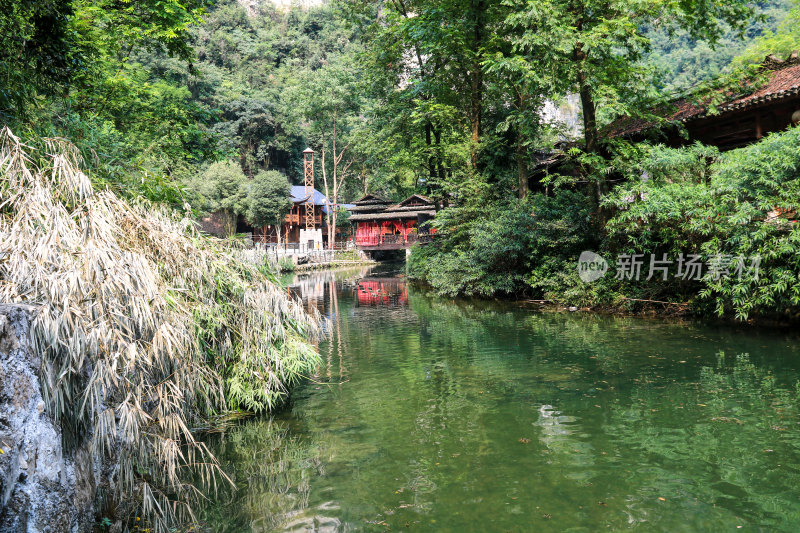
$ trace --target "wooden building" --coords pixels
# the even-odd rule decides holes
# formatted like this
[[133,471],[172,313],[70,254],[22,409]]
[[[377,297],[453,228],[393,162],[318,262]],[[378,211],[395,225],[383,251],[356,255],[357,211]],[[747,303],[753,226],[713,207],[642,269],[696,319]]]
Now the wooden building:
[[[272,225],[261,228],[249,228],[246,232],[253,231],[253,242],[261,244],[292,243],[298,243],[300,238],[300,230],[305,228],[305,207],[308,197],[305,193],[305,187],[301,185],[291,187],[292,208],[279,226]],[[326,216],[328,209],[328,202],[326,196],[314,188],[313,198],[314,208],[314,229],[323,229],[323,239],[326,243],[328,238]],[[337,241],[344,236],[343,232],[337,230]],[[338,207],[347,209],[353,206],[341,205]]]
[[[710,113],[710,106],[704,106],[688,99],[676,100],[668,112],[663,114],[667,120],[667,125],[658,127],[648,120],[626,118],[614,122],[605,133],[609,136],[640,140],[652,137],[671,146],[677,146],[696,141],[726,150],[742,147],[756,142],[769,133],[781,131],[800,122],[800,55],[795,51],[785,61],[773,56],[768,56],[761,67],[767,81],[762,85],[756,85],[756,90],[733,96],[717,106],[714,113]],[[688,134],[688,139],[680,135],[678,124],[682,125]]]
[[419,241],[420,229],[425,233],[424,224],[436,215],[436,204],[427,197],[415,194],[398,204],[392,204],[388,201],[374,195],[368,195],[357,201],[351,209],[352,215],[349,220],[356,226],[356,246],[364,250],[397,250],[407,248]]

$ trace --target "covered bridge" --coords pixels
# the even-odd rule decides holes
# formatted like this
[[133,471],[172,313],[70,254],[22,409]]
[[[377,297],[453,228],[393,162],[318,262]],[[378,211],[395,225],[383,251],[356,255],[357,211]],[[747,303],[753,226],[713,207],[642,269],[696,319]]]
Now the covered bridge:
[[425,223],[433,218],[436,213],[436,205],[430,198],[415,194],[396,205],[375,195],[368,195],[357,201],[351,209],[350,221],[356,226],[356,246],[364,250],[397,250],[407,248],[420,241],[420,231],[423,237],[427,234]]

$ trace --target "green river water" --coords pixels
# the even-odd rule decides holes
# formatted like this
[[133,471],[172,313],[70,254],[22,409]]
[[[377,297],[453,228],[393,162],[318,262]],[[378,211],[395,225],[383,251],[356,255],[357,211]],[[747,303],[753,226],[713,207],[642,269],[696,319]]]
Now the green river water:
[[392,272],[363,269],[298,277],[291,290],[331,318],[331,338],[319,347],[325,363],[317,375],[294,393],[290,406],[270,419],[250,419],[208,439],[238,489],[219,491],[200,517],[212,532],[318,531],[579,532],[635,530],[649,532],[800,531],[800,407],[797,383],[800,378],[800,346],[796,332],[593,315],[586,313],[538,312],[521,304],[444,300],[408,286]]

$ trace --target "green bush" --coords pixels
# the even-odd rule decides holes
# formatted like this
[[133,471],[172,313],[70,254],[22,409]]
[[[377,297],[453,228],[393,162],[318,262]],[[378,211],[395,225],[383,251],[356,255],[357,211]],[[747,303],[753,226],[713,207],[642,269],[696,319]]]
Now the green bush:
[[440,294],[449,296],[462,295],[528,294],[540,296],[557,292],[577,280],[574,261],[592,240],[589,230],[589,207],[582,192],[560,191],[554,198],[540,194],[530,195],[526,201],[515,200],[508,205],[498,204],[482,207],[449,208],[439,213],[433,225],[437,230],[437,235],[432,244],[414,248],[409,263],[409,278],[427,282]]
[[[619,209],[608,226],[607,251],[614,253],[668,254],[672,259],[681,254],[700,254],[706,264],[721,260],[730,265],[731,275],[717,276],[708,273],[698,282],[680,282],[672,279],[662,283],[647,283],[662,294],[689,298],[700,296],[695,301],[698,310],[729,314],[745,319],[755,313],[797,314],[800,303],[800,230],[794,221],[800,208],[800,150],[800,129],[795,129],[771,135],[754,145],[722,154],[700,145],[682,149],[653,148],[650,152],[651,180],[644,182],[637,179],[618,189],[608,203]],[[753,258],[761,258],[757,277],[750,268]],[[739,276],[736,270],[738,258],[745,259],[746,266]]]
[[[409,262],[409,277],[429,283],[439,294],[491,296],[499,294],[528,295],[576,305],[619,305],[632,298],[692,303],[696,312],[706,314],[733,315],[743,320],[755,314],[800,315],[800,226],[797,222],[800,203],[800,128],[768,136],[755,145],[721,154],[717,149],[698,144],[680,149],[642,146],[639,161],[628,162],[627,172],[636,174],[605,198],[605,205],[613,214],[602,237],[592,233],[587,202],[582,192],[560,190],[552,198],[539,193],[525,201],[445,209],[436,218],[437,237],[431,245],[415,248]],[[583,284],[576,274],[575,263],[582,250],[596,250],[611,263],[611,272],[595,283]],[[615,259],[624,254],[642,254],[644,262],[640,280],[616,280],[614,274]],[[700,255],[704,267],[702,279],[681,279],[676,276],[679,255]],[[647,279],[651,254],[660,260],[664,254],[673,262],[668,279]],[[722,271],[712,272],[708,265],[721,262]]]

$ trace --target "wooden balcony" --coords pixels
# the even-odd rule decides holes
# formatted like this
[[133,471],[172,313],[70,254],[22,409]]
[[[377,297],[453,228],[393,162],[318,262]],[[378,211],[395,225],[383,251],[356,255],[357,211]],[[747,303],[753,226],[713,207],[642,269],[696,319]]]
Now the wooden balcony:
[[[291,213],[286,216],[284,220],[284,224],[298,226],[305,225],[305,216],[306,215],[302,214]],[[321,227],[323,223],[323,214],[317,214],[314,219],[314,223],[316,227]]]
[[409,248],[415,244],[426,244],[430,242],[432,236],[429,234],[410,233],[405,236],[401,234],[379,235],[374,235],[364,239],[356,241],[357,248],[365,250],[396,250]]

